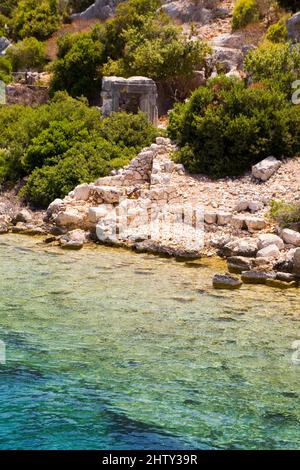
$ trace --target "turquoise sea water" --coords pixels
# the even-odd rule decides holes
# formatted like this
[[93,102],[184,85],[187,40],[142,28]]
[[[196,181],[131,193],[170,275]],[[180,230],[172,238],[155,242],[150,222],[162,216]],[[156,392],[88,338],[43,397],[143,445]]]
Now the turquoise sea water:
[[300,338],[300,292],[296,290],[282,291],[261,286],[243,287],[239,292],[215,291],[211,288],[211,275],[224,270],[223,262],[216,260],[187,263],[103,247],[87,248],[79,252],[65,252],[55,248],[47,248],[36,239],[6,234],[0,238],[0,339],[6,343],[7,363],[0,366],[0,449],[289,449],[300,449],[300,366],[292,362],[292,342]]

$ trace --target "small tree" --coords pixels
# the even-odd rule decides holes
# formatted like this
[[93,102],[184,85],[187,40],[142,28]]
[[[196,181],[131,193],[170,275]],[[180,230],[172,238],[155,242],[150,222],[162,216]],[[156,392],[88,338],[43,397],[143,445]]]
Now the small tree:
[[60,22],[56,0],[41,0],[37,2],[36,0],[20,0],[14,12],[12,23],[14,32],[16,36],[21,38],[30,37],[35,37],[41,40],[47,39],[59,26]]
[[11,61],[13,71],[17,71],[29,69],[40,71],[42,70],[47,62],[46,52],[46,48],[45,44],[39,41],[35,38],[25,38],[24,40],[17,43],[8,48],[6,54],[7,58]]

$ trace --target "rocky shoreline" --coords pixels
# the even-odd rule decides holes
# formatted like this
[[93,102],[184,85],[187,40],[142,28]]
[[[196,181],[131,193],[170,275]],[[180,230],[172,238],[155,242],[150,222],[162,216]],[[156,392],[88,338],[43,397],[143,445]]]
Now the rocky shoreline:
[[[45,243],[58,245],[65,249],[80,249],[86,243],[97,242],[130,248],[140,252],[148,252],[183,258],[193,258],[217,255],[227,259],[229,273],[216,276],[213,281],[215,288],[239,288],[242,282],[263,284],[279,288],[298,287],[300,279],[300,232],[288,229],[282,230],[271,222],[267,216],[270,203],[273,199],[297,200],[300,196],[300,158],[280,163],[271,156],[252,169],[252,174],[240,178],[215,181],[200,175],[193,176],[186,173],[183,166],[172,161],[172,155],[176,148],[169,139],[159,137],[154,144],[142,151],[128,166],[92,183],[78,186],[62,200],[58,199],[52,202],[46,211],[34,211],[20,206],[19,198],[11,193],[2,195],[0,199],[0,233],[12,232],[22,234],[43,236]],[[192,211],[189,223],[182,224],[182,207]],[[195,231],[195,213],[201,222]],[[157,212],[154,226],[152,218],[153,212]]]

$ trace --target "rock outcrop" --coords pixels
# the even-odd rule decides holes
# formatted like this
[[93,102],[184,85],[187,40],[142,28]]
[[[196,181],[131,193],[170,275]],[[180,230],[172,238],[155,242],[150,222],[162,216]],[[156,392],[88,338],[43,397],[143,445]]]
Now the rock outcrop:
[[287,20],[286,25],[288,34],[288,38],[293,42],[295,43],[299,43],[300,41],[300,12],[297,13]]
[[2,36],[1,38],[0,36],[0,56],[5,54],[7,48],[10,46],[11,42],[7,38]]
[[281,162],[274,157],[270,156],[268,157],[252,167],[252,173],[253,177],[262,181],[267,181],[278,169],[281,165]]
[[88,7],[85,11],[71,15],[71,20],[89,20],[94,18],[98,18],[102,20],[105,20],[111,17],[114,13],[117,5],[124,0],[96,0],[93,4]]

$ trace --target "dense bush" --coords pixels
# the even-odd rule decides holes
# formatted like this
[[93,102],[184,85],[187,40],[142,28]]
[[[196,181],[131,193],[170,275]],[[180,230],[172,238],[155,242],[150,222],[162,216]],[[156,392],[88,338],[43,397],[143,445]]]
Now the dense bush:
[[191,172],[208,174],[214,177],[230,176],[239,175],[269,154],[279,158],[294,156],[300,149],[300,108],[292,105],[276,90],[271,90],[264,87],[254,87],[246,88],[243,83],[225,77],[210,81],[208,88],[200,88],[194,92],[187,104],[178,105],[171,114],[168,132],[171,138],[177,141],[181,149],[178,154],[178,158]]
[[74,97],[83,95],[91,99],[97,91],[100,95],[101,83],[101,67],[104,61],[104,49],[101,42],[92,38],[90,34],[83,33],[78,35],[70,34],[64,36],[58,42],[58,57],[53,68],[54,76],[51,86],[52,94],[58,90],[66,90],[70,95]]
[[277,0],[277,1],[279,5],[287,10],[293,11],[294,12],[299,11],[300,7],[299,6],[299,0]]
[[60,23],[60,17],[59,17],[57,0],[19,0],[16,8],[13,13],[12,24],[14,33],[20,38],[31,37],[35,37],[40,40],[47,39],[58,27]]
[[195,69],[200,68],[204,65],[204,57],[208,49],[203,43],[196,41],[190,42],[186,40],[180,28],[173,25],[170,19],[162,12],[158,10],[161,3],[157,0],[130,0],[118,6],[116,16],[104,24],[99,25],[90,33],[70,35],[66,36],[59,41],[59,47],[58,58],[53,67],[54,77],[52,83],[52,91],[66,90],[73,96],[85,95],[90,99],[100,92],[102,75],[120,75],[126,77],[134,75],[144,75],[161,82],[173,84],[180,78],[189,77]]
[[0,37],[8,35],[7,34],[6,27],[8,23],[8,18],[4,16],[4,15],[0,13]]
[[11,17],[11,16],[19,1],[20,0],[1,0],[0,7],[0,13],[7,17]]
[[25,38],[24,40],[18,42],[7,49],[6,56],[10,61],[14,72],[29,69],[34,70],[41,71],[47,62],[46,51],[45,44],[41,42],[35,38]]
[[256,0],[238,0],[235,5],[233,12],[232,26],[233,30],[236,30],[242,28],[251,23],[255,22],[259,20],[259,8]]
[[281,19],[276,23],[270,26],[266,34],[266,39],[271,42],[276,43],[286,42],[288,39],[288,34],[285,19]]
[[254,82],[258,82],[265,81],[271,83],[282,91],[290,98],[292,91],[292,83],[299,78],[300,60],[300,49],[296,48],[291,48],[289,43],[282,43],[276,44],[266,41],[260,45],[257,49],[249,52],[246,57],[244,66],[246,71],[250,74]]
[[111,169],[125,165],[139,150],[152,142],[157,132],[142,114],[136,115],[130,115],[123,113],[116,113],[103,120],[97,108],[89,107],[85,101],[72,99],[63,93],[58,93],[49,105],[44,105],[37,108],[31,108],[20,106],[0,107],[0,182],[9,182],[14,183],[24,176],[30,176],[21,193],[31,203],[41,206],[46,206],[56,197],[62,197],[78,184],[85,181],[91,181],[101,176],[107,175]]
[[12,80],[12,65],[10,61],[7,57],[0,56],[0,80],[7,84],[11,82]]
[[21,193],[28,201],[37,206],[46,206],[57,197],[63,197],[72,190],[77,185],[84,182],[89,182],[106,175],[114,168],[118,168],[128,162],[127,158],[123,156],[122,150],[115,145],[108,142],[103,139],[99,138],[97,140],[84,143],[78,143],[65,152],[57,161],[57,165],[46,165],[41,168],[37,168],[31,173],[27,182]]

